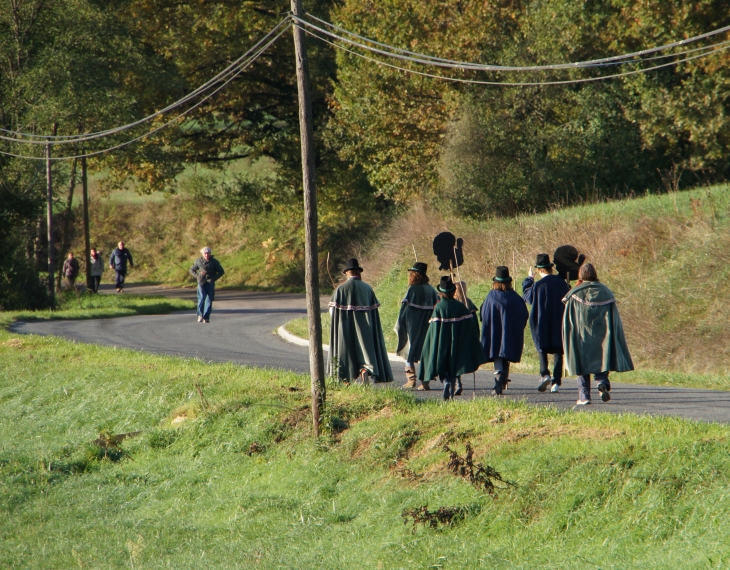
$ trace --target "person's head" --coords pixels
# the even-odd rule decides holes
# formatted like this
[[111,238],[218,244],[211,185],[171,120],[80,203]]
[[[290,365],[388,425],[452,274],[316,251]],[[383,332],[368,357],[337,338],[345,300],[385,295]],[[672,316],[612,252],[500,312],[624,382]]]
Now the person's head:
[[360,278],[362,272],[359,270],[355,269],[345,270],[345,274],[348,278],[351,277],[356,277]]
[[495,271],[495,275],[493,278],[493,290],[508,291],[513,290],[512,283],[512,278],[509,274],[509,269],[505,266],[498,266]]
[[71,259],[75,258],[74,257],[74,254],[71,250],[68,254],[68,258]]
[[119,241],[118,244],[118,248],[121,249],[119,250],[124,249],[125,245],[126,244],[122,241]]
[[437,289],[441,297],[448,299],[453,299],[456,292],[456,288],[450,276],[443,276],[441,279]]
[[553,273],[553,268],[554,264],[550,262],[549,254],[544,253],[537,255],[536,262],[535,266],[541,275],[547,275]]
[[97,256],[97,252],[95,248],[91,248],[90,251],[91,256],[95,257]]
[[362,272],[363,272],[363,268],[359,266],[358,260],[355,258],[350,258],[345,264],[343,269],[343,273],[348,277],[360,277]]
[[200,250],[202,256],[207,260],[212,256],[212,251],[210,247],[206,246]]
[[420,262],[416,262],[413,267],[408,270],[408,283],[409,285],[429,283],[429,279],[427,275],[427,264]]
[[579,270],[579,279],[582,281],[599,281],[595,267],[589,263],[584,263]]

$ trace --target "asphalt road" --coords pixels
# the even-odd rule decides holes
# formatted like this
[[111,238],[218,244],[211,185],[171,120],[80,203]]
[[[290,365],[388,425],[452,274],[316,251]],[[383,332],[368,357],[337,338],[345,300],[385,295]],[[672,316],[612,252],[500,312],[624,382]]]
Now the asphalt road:
[[[28,334],[54,335],[84,342],[142,350],[157,353],[201,358],[207,360],[233,362],[263,367],[282,368],[305,373],[309,371],[308,348],[287,343],[276,334],[276,329],[287,321],[306,315],[304,295],[232,291],[217,291],[210,324],[197,323],[195,311],[182,311],[160,316],[140,316],[109,319],[20,323],[13,325],[13,332]],[[660,415],[674,415],[697,420],[730,423],[730,392],[625,384],[620,383],[620,374],[612,376],[611,401],[603,404],[594,388],[592,405],[576,408],[577,389],[575,379],[564,380],[562,390],[557,394],[537,392],[538,376],[512,374],[510,383],[504,397],[522,399],[532,404],[571,408],[582,413],[598,411]],[[463,378],[465,388],[461,398],[481,397],[490,394],[494,377],[488,370],[476,373],[476,382],[471,376]],[[147,286],[126,286],[127,293],[155,294],[195,299],[195,289],[165,289]],[[420,397],[440,397],[440,382],[431,382],[436,389],[428,392],[413,392]],[[392,362],[397,385],[405,382],[401,364]],[[326,308],[326,298],[321,305]]]

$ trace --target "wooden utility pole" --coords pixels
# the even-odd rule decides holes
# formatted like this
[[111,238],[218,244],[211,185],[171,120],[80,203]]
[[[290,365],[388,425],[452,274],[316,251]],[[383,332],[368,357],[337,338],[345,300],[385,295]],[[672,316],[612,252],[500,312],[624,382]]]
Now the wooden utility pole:
[[[86,157],[82,156],[81,160],[82,180],[82,192],[83,218],[85,249],[86,277],[86,284],[88,289],[91,290],[92,286],[91,278],[90,255],[90,233],[89,222],[88,199],[88,193],[87,170]],[[82,155],[85,153],[82,149]]]
[[[53,223],[53,204],[52,181],[51,156],[51,145],[49,141],[46,145],[46,164],[47,186],[47,232],[48,254],[48,280],[49,296],[51,307],[55,308],[54,259]],[[53,136],[55,136],[57,131],[57,124],[53,123]]]
[[[304,203],[305,233],[305,278],[307,305],[312,402],[313,424],[314,437],[319,437],[320,419],[320,408],[326,400],[320,300],[319,295],[318,240],[318,223],[311,100],[308,63],[304,32],[296,23],[292,26],[294,39],[298,92]],[[304,13],[300,0],[291,0],[291,11],[297,17],[303,17]]]
[[[70,177],[66,211],[64,221],[64,227],[61,242],[60,254],[62,259],[67,255],[70,244],[71,223],[73,202],[73,197],[76,184],[77,158],[73,159]],[[59,271],[57,279],[57,287],[60,291],[63,274],[63,263],[59,263]]]

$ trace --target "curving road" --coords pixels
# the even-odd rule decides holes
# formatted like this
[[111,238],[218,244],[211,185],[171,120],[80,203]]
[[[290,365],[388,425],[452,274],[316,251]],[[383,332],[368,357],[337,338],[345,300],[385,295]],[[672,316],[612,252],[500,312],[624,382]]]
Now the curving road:
[[[168,315],[124,317],[110,319],[16,323],[10,328],[14,333],[54,335],[82,342],[129,348],[158,353],[202,358],[208,360],[233,362],[255,366],[282,368],[304,373],[309,371],[308,348],[287,343],[276,334],[276,328],[292,319],[306,315],[304,295],[233,291],[218,291],[210,324],[197,323],[195,311],[180,311]],[[594,404],[578,409],[582,412],[604,411],[660,415],[674,415],[697,420],[729,423],[730,419],[730,392],[624,384],[619,383],[620,374],[612,378],[611,402],[602,404],[594,388]],[[577,394],[574,380],[564,380],[562,391],[556,394],[536,392],[538,376],[513,374],[506,397],[524,399],[533,404],[552,405],[562,408],[573,408]],[[489,395],[493,384],[491,372],[480,371],[476,376],[476,383],[471,376],[464,379],[465,389],[462,398]],[[127,292],[195,299],[195,289],[164,289],[157,286],[127,286]],[[397,384],[402,384],[405,380],[400,363],[392,362]],[[413,393],[421,397],[440,397],[439,390]],[[110,287],[102,288],[102,292],[111,292]],[[328,299],[322,299],[324,308]]]

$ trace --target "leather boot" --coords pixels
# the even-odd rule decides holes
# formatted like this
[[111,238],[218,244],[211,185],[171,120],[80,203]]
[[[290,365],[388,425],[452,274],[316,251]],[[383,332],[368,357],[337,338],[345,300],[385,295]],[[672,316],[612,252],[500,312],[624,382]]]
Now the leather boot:
[[418,386],[417,390],[422,391],[426,391],[430,390],[430,381],[424,381]]
[[417,377],[414,368],[405,368],[405,372],[407,379],[407,383],[401,388],[406,389],[413,389],[416,385]]

